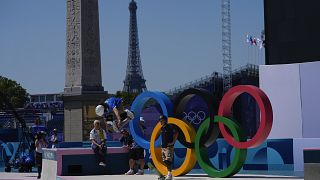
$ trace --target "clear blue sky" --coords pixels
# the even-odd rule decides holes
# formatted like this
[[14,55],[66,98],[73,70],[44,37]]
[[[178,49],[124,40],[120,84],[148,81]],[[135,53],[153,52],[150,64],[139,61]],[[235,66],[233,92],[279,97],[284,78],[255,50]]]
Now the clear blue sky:
[[[138,26],[143,73],[149,90],[159,90],[164,91],[210,74],[214,71],[222,72],[221,37],[221,0],[137,0],[138,6]],[[57,93],[63,91],[65,80],[65,70],[66,0],[0,0],[0,75],[16,80],[30,93]],[[100,32],[103,85],[106,91],[113,92],[122,89],[125,76],[128,46],[129,16],[128,7],[130,0],[99,0],[100,20]],[[263,0],[231,0],[232,18],[232,51],[233,67],[236,68],[249,62],[248,56],[257,57],[256,51],[248,50],[248,46],[245,41],[246,33],[258,36],[264,27],[263,18]]]

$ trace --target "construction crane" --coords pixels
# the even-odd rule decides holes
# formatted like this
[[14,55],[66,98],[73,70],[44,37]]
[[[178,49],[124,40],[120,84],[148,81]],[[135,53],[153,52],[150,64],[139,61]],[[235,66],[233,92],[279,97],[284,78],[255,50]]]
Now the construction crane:
[[221,0],[221,5],[222,11],[221,9],[222,19],[222,48],[223,68],[223,89],[224,93],[229,90],[232,86],[232,69],[231,50],[231,24],[230,5],[230,0]]

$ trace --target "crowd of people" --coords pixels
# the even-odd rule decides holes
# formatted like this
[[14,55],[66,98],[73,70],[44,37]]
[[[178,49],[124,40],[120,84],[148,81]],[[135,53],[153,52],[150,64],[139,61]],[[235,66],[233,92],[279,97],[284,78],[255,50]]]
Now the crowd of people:
[[31,102],[26,104],[24,108],[27,109],[43,109],[41,110],[48,109],[63,109],[64,107],[64,105],[62,101],[59,101],[55,102]]

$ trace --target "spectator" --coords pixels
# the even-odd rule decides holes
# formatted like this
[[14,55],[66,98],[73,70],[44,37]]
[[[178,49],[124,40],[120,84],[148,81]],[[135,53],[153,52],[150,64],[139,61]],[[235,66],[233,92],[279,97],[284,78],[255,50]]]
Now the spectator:
[[135,143],[132,136],[127,130],[123,129],[121,131],[122,136],[120,140],[123,144],[123,146],[129,149],[129,168],[130,168],[127,173],[124,174],[128,175],[132,175],[136,173],[134,173],[134,168],[136,161],[140,160],[140,167],[137,172],[136,175],[143,175],[144,173],[144,171],[143,171],[145,163],[144,158],[144,149],[137,145]]
[[146,136],[146,128],[144,124],[145,124],[145,121],[143,117],[141,115],[139,123],[139,128],[141,129],[143,136]]
[[[140,146],[136,144],[135,145],[135,150],[137,154],[137,158],[139,159],[140,163],[140,170],[135,174],[138,175],[143,175],[144,173],[143,168],[144,170],[145,161],[144,156],[144,152],[145,150]],[[139,123],[140,130],[141,129],[143,137],[144,136],[146,136],[146,129],[147,129],[144,124],[145,122],[143,117],[141,115]]]
[[100,166],[106,166],[105,162],[106,152],[106,145],[105,147],[106,141],[106,132],[100,126],[100,122],[99,120],[95,120],[94,123],[94,128],[91,130],[90,135],[90,140],[92,141],[92,145],[91,146],[95,154]]
[[51,135],[50,142],[52,143],[52,147],[50,148],[57,148],[58,142],[57,129],[53,129],[52,133],[54,134]]
[[36,164],[38,168],[38,177],[36,178],[40,179],[41,178],[42,164],[42,158],[43,148],[46,148],[48,145],[46,141],[45,140],[46,133],[43,131],[42,131],[38,133],[37,132],[35,144],[36,148]]

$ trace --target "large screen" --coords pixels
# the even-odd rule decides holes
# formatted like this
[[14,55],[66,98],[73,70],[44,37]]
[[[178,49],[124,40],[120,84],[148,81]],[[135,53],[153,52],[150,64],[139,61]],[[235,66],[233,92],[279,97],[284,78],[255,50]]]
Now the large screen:
[[316,61],[320,59],[320,0],[264,0],[265,22],[266,64],[281,64],[296,63]]

